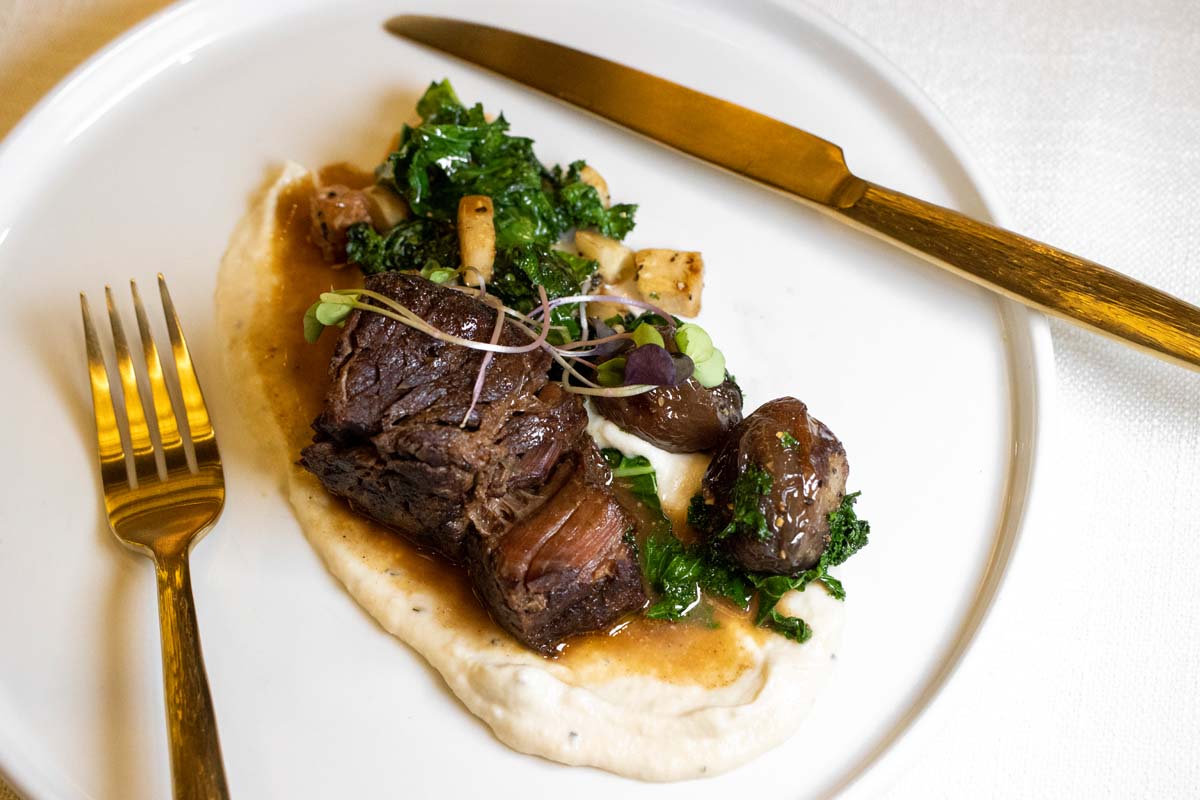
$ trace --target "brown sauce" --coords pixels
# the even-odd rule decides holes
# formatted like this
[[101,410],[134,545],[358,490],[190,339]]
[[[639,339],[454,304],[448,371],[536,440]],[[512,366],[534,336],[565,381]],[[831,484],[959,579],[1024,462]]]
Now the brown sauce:
[[[280,197],[276,212],[278,237],[273,244],[272,272],[278,283],[267,307],[250,323],[245,344],[254,356],[270,403],[285,434],[290,452],[296,456],[312,439],[311,422],[321,411],[327,380],[327,370],[336,336],[327,332],[316,345],[305,342],[300,323],[304,312],[323,290],[359,286],[362,277],[356,269],[333,270],[309,240],[308,200],[313,186],[308,180],[289,187]],[[765,633],[753,626],[743,612],[715,605],[708,619],[671,624],[634,615],[607,631],[571,638],[554,662],[568,669],[561,677],[573,683],[595,683],[628,676],[648,676],[676,684],[715,687],[730,683],[755,664],[755,655],[742,644],[747,635],[760,642]],[[414,588],[438,596],[442,609],[438,622],[481,637],[519,647],[493,622],[474,596],[463,570],[417,549],[399,536],[339,504],[338,526],[368,532],[387,548],[397,575],[409,576]],[[320,171],[321,182],[360,187],[371,183],[371,175],[344,165],[334,165]]]
[[340,184],[350,188],[359,189],[371,186],[374,182],[374,177],[371,173],[344,162],[340,162],[325,166],[318,171],[318,179],[321,185],[329,185]]

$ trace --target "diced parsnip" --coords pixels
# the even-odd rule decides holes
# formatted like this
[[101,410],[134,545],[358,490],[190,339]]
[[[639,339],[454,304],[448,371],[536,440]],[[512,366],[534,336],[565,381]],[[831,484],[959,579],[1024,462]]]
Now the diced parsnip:
[[[594,302],[588,304],[587,310],[588,316],[602,320],[606,320],[615,315],[623,315],[634,309],[626,304],[612,302]],[[635,299],[639,297],[637,287],[631,277],[619,283],[613,284],[603,283],[592,294],[613,295]]]
[[399,223],[407,219],[409,215],[409,211],[406,201],[387,188],[374,184],[363,191],[373,226],[379,231],[386,232]]
[[597,191],[603,206],[607,209],[610,205],[610,193],[606,181],[599,172],[589,165],[585,165],[581,170],[579,174],[580,180],[585,183],[594,187]]
[[575,233],[575,246],[584,257],[597,261],[599,274],[606,283],[619,283],[633,276],[635,264],[633,251],[616,240],[601,235],[592,231],[580,230]]
[[703,283],[703,262],[701,253],[663,249],[648,249],[635,252],[636,284],[643,299],[655,304],[672,314],[687,317],[694,317],[700,312]]
[[464,285],[477,286],[481,277],[484,282],[491,281],[495,256],[495,232],[493,218],[494,208],[490,197],[479,195],[470,195],[461,198],[458,209],[457,224]]

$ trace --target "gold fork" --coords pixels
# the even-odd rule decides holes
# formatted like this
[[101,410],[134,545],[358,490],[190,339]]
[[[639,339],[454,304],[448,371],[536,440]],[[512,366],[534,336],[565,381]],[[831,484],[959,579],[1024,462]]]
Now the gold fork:
[[[189,547],[216,522],[224,503],[224,478],[215,436],[189,352],[163,276],[157,277],[174,359],[186,430],[178,423],[178,410],[172,398],[135,281],[130,283],[151,395],[143,410],[134,364],[110,287],[105,289],[128,432],[128,444],[123,443],[108,374],[85,294],[80,295],[97,431],[99,462],[109,526],[122,543],[153,558],[156,568],[165,697],[174,799],[179,800],[220,800],[228,795],[211,697],[202,657],[188,566]],[[146,417],[155,419],[158,439],[156,444]],[[194,460],[188,458],[184,437],[190,438]]]

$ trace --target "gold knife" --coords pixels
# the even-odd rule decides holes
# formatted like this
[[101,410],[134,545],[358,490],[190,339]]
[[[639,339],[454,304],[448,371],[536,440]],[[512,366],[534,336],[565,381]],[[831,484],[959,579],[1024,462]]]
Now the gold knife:
[[401,15],[386,22],[387,31],[470,62],[579,107],[685,153],[793,195],[838,218],[1004,296],[1114,338],[1185,367],[1200,370],[1200,309],[1115,271],[1053,247],[861,179],[849,172],[840,147],[772,118],[626,66],[544,40],[493,27],[440,17]]

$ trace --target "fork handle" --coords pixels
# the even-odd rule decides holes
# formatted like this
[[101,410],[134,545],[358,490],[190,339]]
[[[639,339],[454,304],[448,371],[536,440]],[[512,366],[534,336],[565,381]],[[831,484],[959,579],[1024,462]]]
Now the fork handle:
[[860,180],[860,196],[850,204],[835,211],[869,231],[929,261],[1020,302],[1088,328],[1190,369],[1200,370],[1200,309],[1168,294],[1098,264],[1019,235],[969,218],[963,214]]
[[225,800],[229,797],[224,771],[212,701],[203,661],[191,585],[186,543],[176,552],[155,552],[165,698],[174,800]]

